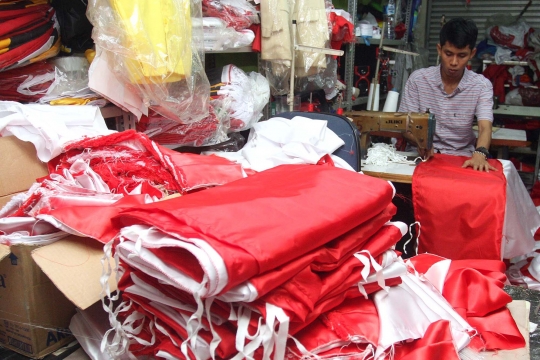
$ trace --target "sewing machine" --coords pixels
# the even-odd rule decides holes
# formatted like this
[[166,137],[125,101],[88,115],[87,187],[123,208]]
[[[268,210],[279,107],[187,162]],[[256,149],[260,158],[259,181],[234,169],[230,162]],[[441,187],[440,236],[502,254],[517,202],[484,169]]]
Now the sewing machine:
[[367,111],[348,111],[343,114],[352,120],[359,130],[361,134],[361,147],[363,155],[370,143],[370,133],[382,136],[395,137],[395,133],[399,133],[408,132],[416,141],[421,149],[425,149],[430,150],[433,146],[433,138],[435,131],[435,118],[433,114],[425,113],[399,113]]

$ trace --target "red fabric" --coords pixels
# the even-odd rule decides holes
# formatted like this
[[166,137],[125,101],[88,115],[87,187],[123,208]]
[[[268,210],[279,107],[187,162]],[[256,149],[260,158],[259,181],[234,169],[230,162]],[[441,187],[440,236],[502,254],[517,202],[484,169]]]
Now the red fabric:
[[15,19],[30,13],[46,13],[52,7],[48,4],[41,4],[43,5],[32,6],[20,9],[4,10],[0,7],[0,21],[6,21],[11,19]]
[[355,34],[353,24],[344,18],[345,17],[340,16],[333,12],[330,12],[329,17],[329,21],[332,27],[331,42],[331,48],[338,50],[340,50],[343,42],[348,43],[355,41]]
[[507,71],[509,66],[492,64],[487,66],[483,73],[484,76],[492,82],[494,95],[498,97],[500,103],[504,104],[505,102],[506,91],[504,86],[510,78],[511,80],[511,74]]
[[42,47],[50,38],[53,34],[53,28],[51,23],[51,28],[46,32],[44,34],[33,40],[17,47],[2,54],[0,54],[0,69],[6,68],[14,64],[32,54]]
[[252,44],[252,51],[260,53],[261,51],[261,42],[262,38],[261,31],[261,25],[259,24],[253,24],[248,28],[254,32],[255,36],[254,40]]
[[[506,306],[512,299],[503,289],[504,283],[506,279],[504,262],[496,260],[452,260],[445,279],[442,295],[463,318],[474,328],[478,331],[478,336],[473,337],[470,347],[476,350],[510,350],[525,347],[525,341],[521,335],[514,320]],[[429,254],[422,254],[410,259],[418,273],[424,273],[436,262],[445,259]]]
[[118,233],[118,229],[111,225],[111,219],[120,212],[125,209],[144,204],[145,195],[130,195],[123,198],[110,206],[84,206],[62,207],[47,213],[52,217],[69,228],[103,243],[106,243],[113,239]]
[[409,343],[405,342],[395,346],[395,355],[394,359],[399,360],[419,360],[434,359],[455,360],[459,360],[460,358],[453,344],[450,326],[450,322],[445,320],[440,320],[430,325],[422,338]]
[[[153,142],[145,135],[131,130],[104,136],[84,139],[67,145],[64,153],[49,161],[48,165],[50,173],[60,173],[64,169],[70,167],[70,158],[84,153],[88,149],[93,149],[92,154],[103,150],[103,156],[90,158],[90,166],[109,186],[113,192],[126,194],[143,182],[162,187],[171,193],[178,192],[183,193],[204,187],[220,185],[239,179],[243,177],[241,166],[221,157],[213,156],[204,156],[177,152],[161,146]],[[117,161],[119,151],[129,154],[131,161]]]
[[487,172],[476,171],[471,168],[461,168],[467,157],[436,154],[428,161],[417,166],[413,174],[412,187],[415,218],[421,225],[421,232],[419,238],[419,253],[428,252],[452,259],[487,259],[500,260],[502,256],[501,246],[506,200],[506,182],[500,161],[489,160],[490,164],[499,170]]
[[148,116],[143,115],[136,125],[137,131],[147,133],[150,139],[160,144],[180,146],[202,146],[206,144],[215,136],[221,125],[219,120],[216,116],[214,108],[210,105],[208,116],[201,120],[190,124],[182,124],[177,121],[169,119],[154,111],[150,110]]
[[[306,165],[283,165],[231,183],[187,196],[147,205],[122,213],[115,218],[116,226],[120,227],[135,224],[155,226],[163,232],[204,239],[223,257],[230,281],[222,293],[255,276],[275,268],[311,251],[345,233],[361,223],[368,221],[386,208],[392,199],[393,188],[385,181],[334,167]],[[291,219],[304,219],[301,221],[291,221]]]
[[[42,61],[42,62],[33,63],[23,67],[0,72],[0,98],[3,100],[8,100],[20,102],[35,102],[45,95],[43,94],[29,95],[22,94],[17,90],[20,85],[30,77],[38,76],[50,73],[54,73],[55,67],[52,65]],[[28,89],[35,92],[47,90],[53,82],[55,80],[50,80],[46,82],[32,86],[32,87]]]
[[302,269],[308,266],[316,271],[329,271],[333,270],[343,262],[349,256],[363,248],[364,244],[385,223],[395,214],[396,208],[393,204],[389,204],[387,208],[368,222],[364,223],[347,233],[339,237],[322,247],[316,249],[282,266],[278,267],[258,276],[253,277],[248,281],[257,289],[259,289],[259,296],[262,296],[294,276]]

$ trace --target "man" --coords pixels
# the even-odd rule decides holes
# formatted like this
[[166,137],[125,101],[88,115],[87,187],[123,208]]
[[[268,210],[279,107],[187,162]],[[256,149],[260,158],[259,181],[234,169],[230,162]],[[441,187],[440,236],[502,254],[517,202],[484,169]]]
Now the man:
[[[447,154],[472,157],[464,162],[463,167],[471,167],[475,170],[484,171],[497,170],[487,162],[491,140],[493,116],[492,108],[493,104],[493,90],[492,85],[488,79],[467,69],[468,61],[476,55],[476,44],[478,29],[473,21],[460,18],[455,18],[447,22],[442,28],[440,34],[440,43],[436,45],[442,63],[438,66],[420,69],[412,73],[407,82],[403,93],[399,110],[401,112],[430,112],[435,115],[436,127],[434,138],[434,151]],[[471,126],[476,115],[478,122],[478,139],[477,141]],[[418,146],[407,132],[403,136],[413,145]],[[425,149],[419,149],[420,154],[430,156]]]

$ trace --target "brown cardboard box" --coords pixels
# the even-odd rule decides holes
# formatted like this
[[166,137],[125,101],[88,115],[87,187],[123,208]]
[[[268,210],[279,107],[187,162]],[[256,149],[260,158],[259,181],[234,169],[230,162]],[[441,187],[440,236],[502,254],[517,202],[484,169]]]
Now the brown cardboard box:
[[10,248],[11,253],[0,262],[0,314],[2,320],[0,324],[0,345],[30,357],[41,358],[73,340],[68,328],[71,317],[75,314],[75,307],[56,287],[35,263],[30,254],[37,246],[15,245]]
[[13,195],[28,190],[37,179],[46,176],[48,172],[46,164],[41,162],[37,157],[35,148],[32,143],[22,141],[14,136],[8,136],[4,137],[0,137],[0,208],[8,202]]
[[[40,358],[56,350],[73,340],[68,329],[71,318],[75,313],[76,306],[85,309],[101,299],[102,291],[100,280],[102,273],[103,244],[89,238],[71,236],[46,246],[15,245],[10,248],[0,244],[0,345],[30,357]],[[110,291],[116,290],[115,279],[113,275],[109,280]]]
[[[103,244],[92,239],[70,236],[47,246],[15,245],[11,247],[0,244],[0,345],[30,357],[40,358],[52,352],[73,340],[68,329],[69,324],[77,306],[83,309],[100,300],[101,290],[100,278],[102,273]],[[37,158],[35,148],[32,143],[22,141],[13,136],[0,137],[0,208],[9,201],[13,195],[27,190],[38,178],[48,175],[47,166]],[[112,291],[116,289],[113,277],[109,283]]]

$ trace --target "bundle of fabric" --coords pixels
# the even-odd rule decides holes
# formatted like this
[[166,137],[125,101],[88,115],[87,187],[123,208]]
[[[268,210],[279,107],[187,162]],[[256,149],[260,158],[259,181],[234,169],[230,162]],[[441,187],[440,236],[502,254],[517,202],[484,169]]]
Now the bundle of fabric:
[[144,133],[152,140],[162,145],[175,145],[176,147],[185,146],[202,146],[220,143],[227,140],[228,122],[228,117],[223,119],[220,112],[221,119],[210,104],[208,116],[200,121],[188,124],[183,124],[165,117],[154,111],[150,110],[148,116],[143,115],[136,125],[137,131]]
[[60,31],[58,22],[56,18],[54,9],[50,6],[48,0],[18,0],[9,2],[0,2],[0,39],[0,71],[22,66],[52,57],[58,54],[60,47],[59,31]]
[[[96,48],[96,57],[94,61],[106,53],[107,68],[112,70],[122,86],[127,88],[126,92],[135,94],[139,101],[129,101],[137,108],[142,103],[170,119],[184,123],[191,123],[199,121],[208,115],[208,103],[209,83],[204,73],[202,39],[203,39],[202,26],[193,26],[193,22],[201,23],[200,9],[196,4],[192,5],[190,0],[178,0],[154,2],[146,0],[89,0],[87,15],[94,28],[92,33]],[[97,91],[107,97],[107,86]],[[93,71],[90,76],[104,76]]]
[[[288,347],[289,355],[294,358],[323,358],[346,357],[365,359],[371,358],[380,359],[389,357],[393,359],[466,359],[483,358],[478,351],[510,350],[525,347],[525,342],[506,306],[512,298],[502,290],[505,279],[503,262],[492,260],[448,260],[428,253],[409,259],[405,265],[409,271],[400,276],[401,283],[384,291],[380,291],[365,299],[347,300],[332,310],[323,314],[313,324],[296,335],[296,342]],[[478,296],[478,289],[482,289],[488,296]]]
[[251,128],[262,116],[262,112],[269,100],[270,96],[270,88],[267,79],[259,73],[252,72],[248,75],[241,69],[234,65],[227,65],[222,68],[212,70],[207,73],[211,84],[211,92],[212,98],[221,100],[221,109],[229,114],[230,118],[230,132],[235,132],[245,130]]
[[55,68],[53,65],[43,61],[41,61],[23,67],[5,71],[0,73],[0,99],[25,103],[36,102],[45,95],[55,79]]
[[421,225],[418,241],[419,253],[427,252],[453,259],[491,259],[496,260],[509,259],[529,253],[535,246],[534,234],[540,226],[540,217],[512,162],[503,160],[488,160],[498,171],[483,172],[461,167],[467,157],[436,154],[429,161],[419,164],[413,174],[412,190],[415,218]]
[[226,22],[219,18],[209,17],[203,17],[204,47],[206,51],[221,51],[232,48],[238,48],[252,45],[255,38],[255,33],[250,29],[246,29],[236,30],[232,27],[228,27]]
[[288,335],[296,334],[317,319],[320,314],[333,309],[347,299],[359,298],[400,282],[398,276],[406,271],[395,252],[390,249],[406,232],[405,224],[388,222],[396,211],[392,201],[394,189],[388,182],[329,166],[286,165],[274,168],[226,185],[186,196],[123,211],[112,220],[122,233],[113,246],[122,277],[119,284],[123,302],[114,312],[116,320],[112,322],[114,337],[108,335],[110,351],[114,354],[127,350],[136,355],[146,355],[162,358],[209,358],[213,356],[230,359],[257,356],[283,358]]
[[300,116],[290,119],[275,117],[255,124],[252,128],[247,142],[242,149],[236,152],[222,151],[209,151],[204,154],[214,154],[242,164],[243,168],[258,171],[263,171],[284,164],[313,164],[328,163],[334,166],[354,171],[352,167],[344,160],[332,154],[338,149],[344,145],[344,141],[327,127],[327,122],[323,120],[315,120]]
[[161,195],[176,193],[184,193],[205,187],[220,185],[243,177],[240,166],[218,157],[179,153],[161,146],[152,141],[145,135],[131,130],[100,137],[86,138],[69,144],[64,147],[64,153],[52,160],[48,164],[50,173],[58,173],[71,166],[76,160],[84,160],[104,181],[109,187],[112,193],[125,194],[144,183],[158,190]]
[[202,3],[203,15],[206,17],[213,17],[218,18],[224,21],[228,27],[230,27],[237,31],[243,30],[248,28],[253,24],[258,24],[259,22],[258,13],[255,7],[246,0],[203,0]]

